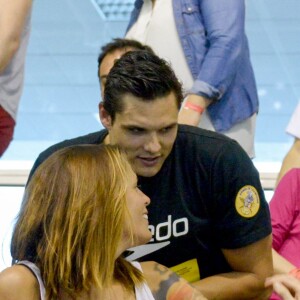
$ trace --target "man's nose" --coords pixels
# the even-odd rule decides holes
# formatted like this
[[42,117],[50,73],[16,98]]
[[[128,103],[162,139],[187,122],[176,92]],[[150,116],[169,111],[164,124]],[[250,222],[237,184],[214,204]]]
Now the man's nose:
[[150,153],[157,153],[161,150],[161,146],[160,141],[156,133],[152,133],[148,138],[146,142],[144,147],[145,151],[149,152]]

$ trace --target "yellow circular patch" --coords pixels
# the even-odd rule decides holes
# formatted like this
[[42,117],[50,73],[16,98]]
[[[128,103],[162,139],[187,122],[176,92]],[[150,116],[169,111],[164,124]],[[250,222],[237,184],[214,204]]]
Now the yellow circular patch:
[[246,218],[250,218],[256,215],[260,207],[260,199],[257,191],[254,187],[250,185],[245,185],[247,186],[242,187],[237,194],[235,201],[235,204],[236,210],[241,216]]

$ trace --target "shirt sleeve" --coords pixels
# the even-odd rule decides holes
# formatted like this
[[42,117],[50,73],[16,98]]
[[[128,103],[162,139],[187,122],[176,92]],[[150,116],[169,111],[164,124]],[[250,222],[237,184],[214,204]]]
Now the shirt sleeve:
[[299,189],[298,182],[297,178],[300,178],[300,169],[292,169],[281,179],[270,202],[271,219],[273,231],[273,247],[276,251],[280,251],[281,248],[288,236],[295,216],[297,200],[299,196]]
[[223,149],[216,160],[213,171],[214,201],[213,218],[215,234],[220,247],[226,249],[232,249],[244,247],[257,241],[271,234],[271,224],[268,204],[265,198],[258,173],[252,161],[243,149],[234,141],[230,141]]
[[242,53],[247,45],[247,40],[245,34],[245,3],[241,0],[206,0],[199,1],[201,17],[203,21],[205,29],[207,42],[207,52],[197,77],[191,90],[190,93],[202,94],[207,97],[220,99],[229,86],[236,74],[242,60]]

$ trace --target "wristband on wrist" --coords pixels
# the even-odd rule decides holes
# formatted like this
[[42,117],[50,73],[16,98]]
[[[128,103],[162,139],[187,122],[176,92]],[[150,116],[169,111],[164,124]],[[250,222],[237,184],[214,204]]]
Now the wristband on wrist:
[[195,104],[188,102],[185,103],[183,108],[188,110],[189,109],[190,109],[199,113],[200,114],[202,114],[205,110],[205,108]]
[[292,270],[289,272],[289,275],[291,275],[296,278],[300,280],[300,268],[296,268]]

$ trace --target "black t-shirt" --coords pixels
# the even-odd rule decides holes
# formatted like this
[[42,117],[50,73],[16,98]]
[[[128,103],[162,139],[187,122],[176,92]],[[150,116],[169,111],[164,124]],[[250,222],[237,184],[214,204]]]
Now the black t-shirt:
[[[271,226],[268,205],[265,199],[258,173],[251,160],[238,143],[220,134],[194,127],[179,125],[178,134],[172,150],[158,174],[151,178],[139,177],[139,183],[142,191],[150,197],[151,203],[148,208],[150,229],[153,235],[152,239],[148,244],[134,248],[128,258],[142,261],[153,260],[170,267],[191,282],[215,274],[231,271],[220,249],[232,249],[244,247],[265,237],[271,233]],[[31,172],[30,177],[38,165],[52,153],[64,147],[77,144],[98,144],[102,142],[107,133],[106,129],[96,133],[63,142],[51,147],[40,155]]]

